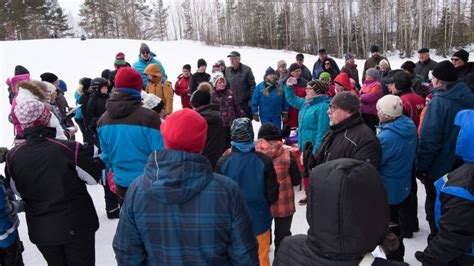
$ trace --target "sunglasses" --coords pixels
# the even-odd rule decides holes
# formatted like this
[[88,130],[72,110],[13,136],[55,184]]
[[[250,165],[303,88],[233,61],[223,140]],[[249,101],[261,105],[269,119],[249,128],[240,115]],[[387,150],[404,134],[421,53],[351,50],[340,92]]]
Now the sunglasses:
[[459,58],[452,58],[449,60],[453,61],[457,61],[461,59]]
[[147,55],[151,53],[145,51],[141,53],[143,54],[141,55]]

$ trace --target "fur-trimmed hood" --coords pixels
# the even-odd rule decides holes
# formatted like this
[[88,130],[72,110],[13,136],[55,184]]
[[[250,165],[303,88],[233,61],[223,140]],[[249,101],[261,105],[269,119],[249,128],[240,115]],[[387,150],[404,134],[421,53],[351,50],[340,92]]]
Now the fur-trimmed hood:
[[19,88],[17,97],[16,98],[16,102],[18,103],[26,100],[33,99],[44,102],[47,99],[46,88],[40,81],[22,81],[18,83],[18,88]]

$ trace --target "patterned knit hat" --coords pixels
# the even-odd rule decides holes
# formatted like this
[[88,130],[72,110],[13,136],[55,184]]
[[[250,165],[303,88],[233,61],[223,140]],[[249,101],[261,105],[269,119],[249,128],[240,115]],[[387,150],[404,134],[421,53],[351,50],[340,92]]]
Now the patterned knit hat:
[[29,101],[22,102],[17,105],[14,110],[14,113],[20,123],[21,128],[24,129],[39,126],[48,126],[51,118],[51,113],[48,109],[42,102],[35,100],[27,100]]
[[329,91],[329,87],[327,83],[318,80],[315,80],[308,82],[307,86],[309,86],[314,90],[316,94],[321,95],[325,94]]
[[114,66],[117,70],[118,69],[121,67],[122,67],[126,66],[125,54],[121,52],[119,52],[115,57]]
[[254,134],[252,125],[251,120],[245,117],[243,118],[238,118],[234,120],[231,126],[231,140],[237,142],[249,142],[254,140]]
[[216,71],[218,72],[214,72],[211,78],[211,83],[214,88],[215,88],[218,80],[222,78],[223,79],[225,80],[225,78],[222,72]]

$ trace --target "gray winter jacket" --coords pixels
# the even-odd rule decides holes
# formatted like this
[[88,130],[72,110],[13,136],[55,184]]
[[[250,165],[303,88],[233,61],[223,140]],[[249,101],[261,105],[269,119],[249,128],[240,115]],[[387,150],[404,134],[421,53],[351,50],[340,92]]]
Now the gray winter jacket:
[[238,104],[245,102],[250,101],[256,84],[254,76],[250,67],[241,63],[237,69],[235,69],[232,67],[227,67],[225,71],[225,77],[228,85],[232,92],[234,96],[235,103]]
[[428,74],[429,76],[429,71],[433,70],[436,66],[437,64],[437,62],[431,59],[429,59],[429,60],[423,63],[419,61],[416,64],[414,71],[415,74],[422,76],[424,80],[422,81],[427,82],[429,79]]

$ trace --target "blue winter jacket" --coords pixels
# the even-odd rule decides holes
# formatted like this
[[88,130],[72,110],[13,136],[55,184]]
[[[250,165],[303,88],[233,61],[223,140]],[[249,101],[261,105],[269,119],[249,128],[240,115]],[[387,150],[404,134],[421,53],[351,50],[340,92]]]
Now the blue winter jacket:
[[252,151],[248,152],[242,152],[235,148],[230,154],[226,152],[219,161],[216,167],[216,172],[220,173],[229,177],[237,183],[244,198],[253,224],[253,230],[257,236],[263,233],[271,228],[272,220],[270,209],[270,204],[274,202],[278,199],[278,185],[273,164],[270,158],[259,152]]
[[454,125],[454,120],[457,113],[462,110],[467,109],[474,109],[474,95],[464,82],[456,82],[445,88],[437,89],[433,94],[433,99],[429,102],[425,116],[422,124],[416,160],[416,170],[427,172],[428,176],[433,179],[437,179],[441,177],[452,170],[453,163],[455,159],[455,153],[456,141],[459,131],[459,127]]
[[[77,108],[76,112],[74,116],[75,119],[83,119],[82,108]],[[79,102],[81,96],[79,92],[77,91],[75,91],[74,95],[76,106],[80,103]]]
[[200,154],[174,150],[154,151],[150,156],[143,175],[137,178],[128,189],[113,244],[118,265],[258,265],[258,248],[249,215],[237,184],[229,178],[218,174],[214,174],[208,160]]
[[313,99],[311,103],[307,104],[305,98],[300,98],[295,96],[291,87],[283,86],[287,102],[296,109],[299,109],[298,118],[298,147],[300,151],[302,151],[305,143],[310,141],[313,145],[313,154],[316,154],[323,138],[329,129],[329,118],[327,112],[330,100],[327,96],[319,96]]
[[4,177],[0,175],[0,249],[8,247],[12,245],[16,241],[17,237],[17,228],[19,224],[19,220],[17,215],[17,211],[13,203],[15,198],[12,192],[9,188],[5,187],[4,181]]
[[[287,113],[289,108],[288,104],[286,101],[283,89],[281,90],[281,94],[277,94],[277,88],[273,87],[269,91],[269,95],[267,96],[263,94],[263,90],[266,86],[265,82],[260,82],[257,86],[253,92],[251,108],[252,108],[252,113],[259,113],[260,118],[264,124],[268,120],[277,118],[281,118],[282,113],[285,112]],[[281,128],[281,125],[278,125],[278,128]],[[280,82],[278,86],[282,86]]]
[[117,184],[123,187],[128,187],[135,178],[142,174],[150,154],[155,150],[162,150],[164,146],[160,128],[161,121],[158,113],[142,107],[141,99],[138,92],[129,88],[130,92],[137,92],[137,96],[126,92],[127,89],[114,89],[106,105],[106,111],[101,117],[98,122],[97,129],[101,146],[101,158],[108,168],[112,170],[115,175],[114,180]]
[[143,79],[145,89],[147,86],[148,80],[145,73],[144,72],[145,68],[150,64],[156,64],[158,65],[163,76],[163,78],[162,82],[166,81],[167,80],[167,76],[163,67],[160,61],[156,59],[155,58],[156,55],[152,52],[150,52],[150,58],[147,63],[142,59],[140,55],[138,57],[138,61],[134,63],[132,67],[140,73]]
[[409,195],[411,188],[411,183],[413,163],[415,159],[417,142],[417,131],[416,127],[411,119],[403,115],[395,120],[378,126],[377,131],[377,136],[381,145],[382,154],[380,172],[383,182],[388,194],[388,205],[394,205],[399,204]]

